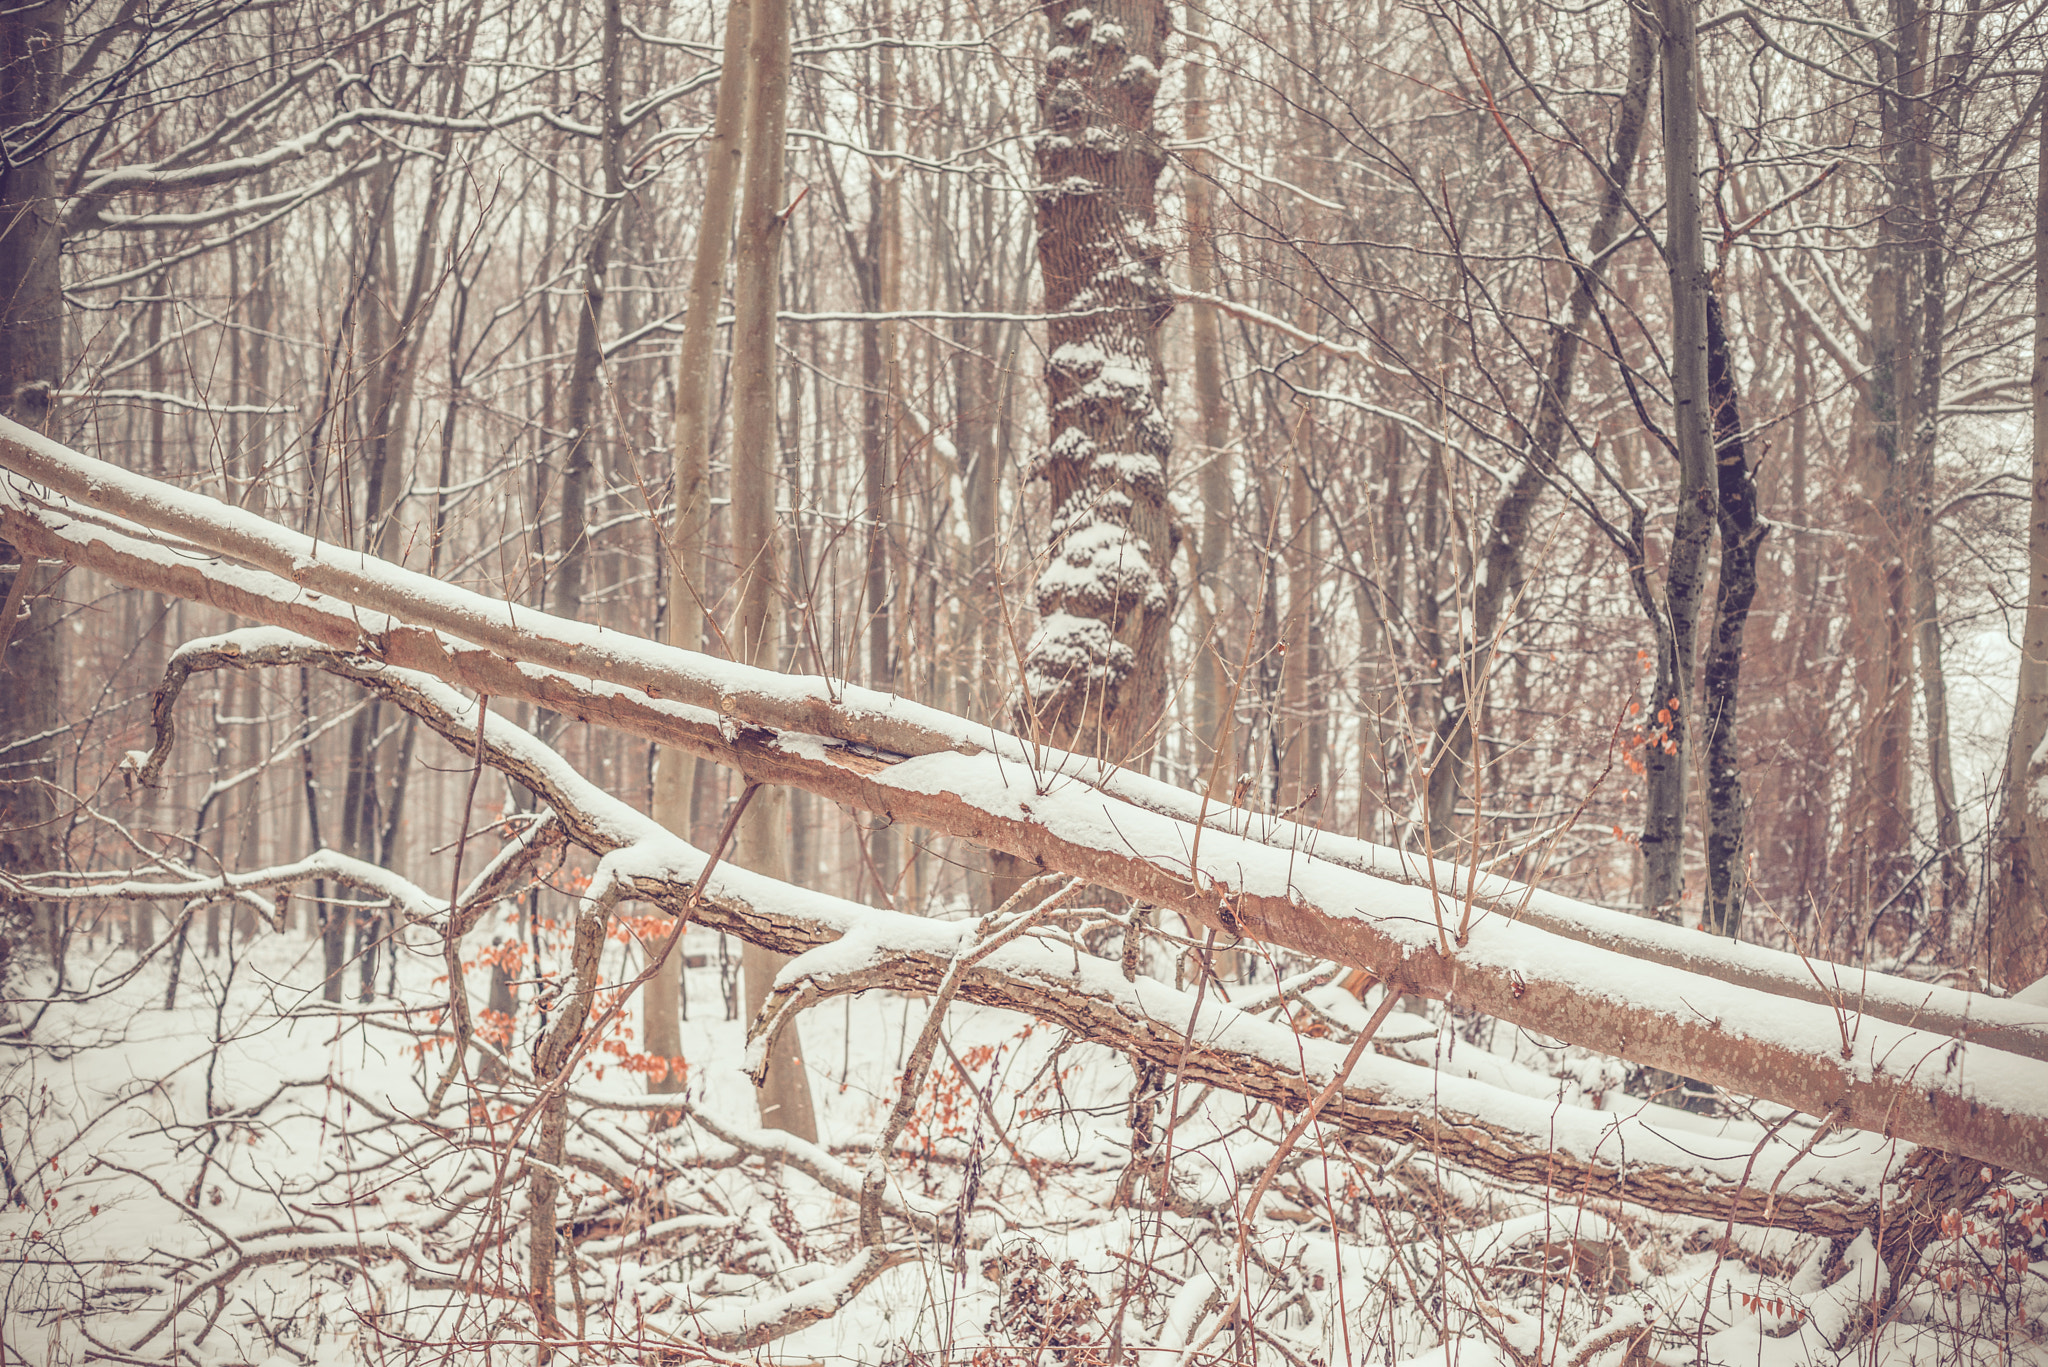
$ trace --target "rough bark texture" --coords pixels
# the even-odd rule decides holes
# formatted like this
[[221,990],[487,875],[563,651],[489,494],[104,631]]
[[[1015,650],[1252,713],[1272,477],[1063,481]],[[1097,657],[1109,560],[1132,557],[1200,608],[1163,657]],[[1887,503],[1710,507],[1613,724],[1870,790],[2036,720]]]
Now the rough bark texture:
[[1051,41],[1039,95],[1041,129],[1035,146],[1038,253],[1047,314],[1088,313],[1050,322],[1045,373],[1052,434],[1033,472],[1051,486],[1050,555],[1033,595],[1040,622],[1025,649],[1024,731],[1053,744],[1117,764],[1134,763],[1149,750],[1164,701],[1166,633],[1177,593],[1170,566],[1175,540],[1166,499],[1170,429],[1161,408],[1164,386],[1157,331],[1173,305],[1154,226],[1156,183],[1164,157],[1152,134],[1152,111],[1171,16],[1164,0],[1119,0],[1080,9],[1061,1],[1044,5]]
[[1738,705],[1745,625],[1757,586],[1757,554],[1768,528],[1758,508],[1758,493],[1744,438],[1739,393],[1718,298],[1711,290],[1707,295],[1708,381],[1712,404],[1721,560],[1712,642],[1702,668],[1704,728],[1706,732],[1707,892],[1702,925],[1711,933],[1733,936],[1738,932],[1744,902],[1747,801],[1742,782]]
[[[0,872],[26,873],[50,870],[57,856],[51,835],[55,804],[48,784],[55,776],[61,642],[56,626],[56,603],[44,594],[52,578],[16,549],[0,544],[0,604],[19,617],[11,623],[0,687]],[[31,428],[47,429],[63,367],[62,300],[59,285],[60,232],[53,169],[46,154],[17,160],[11,153],[0,160],[0,411]],[[65,4],[11,6],[0,18],[0,138],[9,139],[49,111],[62,73]],[[33,931],[36,910],[28,901],[0,893],[0,984]]]

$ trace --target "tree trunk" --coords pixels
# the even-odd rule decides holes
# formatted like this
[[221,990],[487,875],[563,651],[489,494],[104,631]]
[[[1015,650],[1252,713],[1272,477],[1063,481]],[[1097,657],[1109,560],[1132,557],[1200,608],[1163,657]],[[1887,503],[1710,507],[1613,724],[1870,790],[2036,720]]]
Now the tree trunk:
[[[780,583],[776,506],[776,438],[775,335],[778,288],[777,263],[785,221],[781,215],[791,46],[789,0],[758,0],[748,38],[752,85],[745,127],[744,187],[734,276],[732,498],[734,552],[740,577],[736,615],[728,637],[738,660],[769,668],[780,667]],[[816,1127],[798,1031],[784,1030],[770,1058],[759,1098],[763,1123],[815,1141]],[[754,796],[737,831],[737,860],[743,867],[787,881],[789,854],[787,790],[770,786]],[[746,1008],[750,1018],[759,1010],[783,961],[771,952],[749,943],[743,957]]]
[[[1038,253],[1049,323],[1046,377],[1052,440],[1034,472],[1051,490],[1050,564],[1036,584],[1034,606],[1041,620],[1025,651],[1025,730],[1054,744],[1116,764],[1133,764],[1149,751],[1165,695],[1165,638],[1177,590],[1170,569],[1175,537],[1165,495],[1171,431],[1160,406],[1164,384],[1157,330],[1172,306],[1154,228],[1156,182],[1164,157],[1152,134],[1152,110],[1170,17],[1163,0],[1115,0],[1091,9],[1047,3],[1052,45],[1039,95],[1042,132],[1036,144]],[[1085,307],[1087,318],[1056,317]]]
[[[2048,764],[2040,752],[2048,734],[2048,270],[2036,269],[2031,384],[2033,437],[2026,601],[2023,644],[1998,841],[1991,866],[1984,969],[1992,981],[2015,991],[2048,974],[2048,811],[2038,811],[2033,796]],[[2048,79],[2044,79],[2038,101],[2040,132],[2037,154],[2036,261],[2048,261]]]
[[[1165,158],[1152,133],[1152,112],[1171,19],[1165,0],[1115,0],[1092,8],[1045,3],[1050,47],[1038,96],[1041,132],[1035,145],[1037,249],[1048,323],[1047,396],[1051,440],[1031,471],[1050,485],[1049,555],[1031,598],[1039,623],[1025,645],[1017,714],[1025,736],[1116,765],[1141,763],[1152,747],[1165,698],[1167,633],[1178,591],[1170,567],[1178,537],[1166,499],[1171,430],[1161,406],[1164,388],[1158,329],[1173,306],[1156,235],[1156,184]],[[1022,885],[1022,872],[1012,859],[993,859],[992,901],[999,906]]]
[[1277,808],[1292,811],[1308,801],[1316,783],[1311,722],[1312,653],[1310,643],[1316,589],[1320,574],[1311,549],[1314,524],[1307,465],[1312,458],[1305,416],[1295,424],[1292,459],[1289,463],[1283,524],[1289,532],[1283,551],[1286,581],[1286,599],[1280,642],[1281,696],[1273,725],[1280,751]]
[[[674,434],[674,522],[669,554],[666,636],[668,644],[692,651],[702,649],[706,616],[705,559],[711,509],[709,473],[716,396],[714,354],[717,316],[722,299],[743,146],[741,136],[748,89],[752,0],[729,0],[713,131],[705,153],[705,196],[677,364]],[[653,814],[668,830],[690,838],[693,792],[713,778],[703,761],[666,747],[658,755]],[[664,1059],[681,1055],[680,1016],[685,957],[680,946],[644,990],[648,1052]],[[683,1089],[681,1077],[650,1076],[649,1091],[666,1094]]]
[[[0,872],[18,875],[48,872],[60,859],[54,840],[56,749],[62,655],[55,602],[41,594],[51,579],[28,558],[0,544],[0,604],[15,604],[19,613],[6,647],[0,693],[0,742],[7,762],[0,769]],[[60,237],[53,168],[46,152],[28,159],[0,158],[0,412],[34,429],[49,430],[63,366],[62,302],[59,277]],[[42,119],[51,107],[62,71],[65,4],[11,6],[0,18],[0,138]],[[0,985],[4,985],[34,929],[37,907],[27,899],[0,893]]]
[[1900,415],[1907,471],[1911,482],[1911,586],[1913,631],[1926,728],[1928,774],[1935,819],[1941,882],[1926,931],[1939,961],[1946,962],[1953,913],[1968,899],[1968,880],[1950,747],[1950,729],[1934,551],[1933,482],[1945,353],[1947,279],[1942,207],[1935,184],[1932,118],[1923,100],[1913,108],[1907,166],[1913,240],[1903,245],[1916,264],[1910,278],[1914,290],[1916,347],[1908,397]]
[[602,121],[599,150],[605,195],[591,226],[583,264],[583,289],[577,320],[576,348],[565,399],[568,444],[560,493],[559,552],[551,609],[559,615],[579,620],[582,616],[588,555],[587,507],[597,430],[602,426],[597,407],[598,376],[602,360],[600,330],[605,306],[609,247],[625,192],[621,146],[623,131],[620,122],[621,84],[622,0],[604,0],[601,43]]
[[1730,936],[1738,933],[1746,888],[1745,841],[1747,806],[1740,761],[1738,707],[1744,631],[1757,586],[1757,554],[1769,526],[1761,519],[1753,469],[1748,458],[1732,356],[1717,296],[1710,290],[1706,300],[1709,391],[1712,399],[1721,558],[1712,643],[1703,667],[1703,717],[1706,734],[1707,888],[1703,925],[1710,932]]
[[[1224,387],[1221,338],[1216,310],[1205,302],[1189,304],[1190,347],[1201,444],[1199,483],[1201,526],[1193,589],[1198,609],[1193,720],[1199,780],[1205,787],[1223,744],[1228,678],[1215,625],[1231,538],[1231,463],[1229,418]],[[1201,4],[1186,9],[1190,39],[1185,66],[1185,123],[1187,140],[1195,146],[1187,153],[1183,187],[1187,220],[1187,265],[1190,289],[1197,294],[1212,294],[1218,287],[1213,226],[1214,197],[1203,146],[1210,134],[1206,91],[1208,19]]]
[[1855,421],[1852,456],[1859,496],[1855,530],[1866,560],[1848,578],[1857,731],[1842,852],[1850,917],[1841,925],[1842,947],[1859,949],[1883,906],[1911,912],[1919,900],[1911,882],[1912,618],[1911,562],[1917,558],[1911,452],[1918,375],[1919,241],[1923,234],[1916,201],[1917,162],[1928,154],[1923,62],[1927,23],[1917,0],[1893,0],[1889,7],[1893,43],[1880,49],[1878,103],[1884,207],[1878,219],[1869,297],[1870,370]]
[[1692,703],[1699,613],[1704,589],[1705,554],[1713,528],[1714,471],[1708,369],[1707,283],[1697,170],[1698,136],[1696,17],[1692,0],[1664,0],[1661,10],[1660,56],[1667,223],[1665,254],[1671,289],[1673,436],[1680,477],[1673,536],[1667,564],[1655,703],[1661,727],[1645,750],[1647,802],[1642,845],[1645,874],[1644,906],[1661,920],[1676,921],[1683,890],[1682,869],[1688,772],[1688,710]]
[[[863,601],[866,610],[867,684],[880,692],[895,689],[893,620],[888,571],[894,491],[891,451],[894,428],[894,328],[886,322],[870,321],[861,328],[862,482],[865,565]],[[875,313],[889,313],[898,307],[900,184],[895,168],[876,163],[870,171],[871,208],[864,275],[866,306]],[[896,906],[896,842],[887,819],[863,818],[867,862],[883,905]],[[876,146],[888,150],[896,140],[896,51],[885,45],[876,54],[878,69]],[[889,37],[890,21],[886,2],[878,19],[878,36]]]

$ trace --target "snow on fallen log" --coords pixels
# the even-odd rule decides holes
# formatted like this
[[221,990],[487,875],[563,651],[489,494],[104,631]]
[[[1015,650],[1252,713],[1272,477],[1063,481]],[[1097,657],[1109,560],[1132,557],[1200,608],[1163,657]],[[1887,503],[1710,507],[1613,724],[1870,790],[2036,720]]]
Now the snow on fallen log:
[[[1322,1115],[1326,1126],[1398,1145],[1411,1144],[1499,1178],[1562,1190],[1576,1198],[1628,1202],[1706,1218],[1845,1235],[1868,1225],[1893,1147],[1869,1135],[1850,1134],[1804,1146],[1742,1121],[1702,1134],[1699,1120],[1647,1105],[1624,1115],[1555,1103],[1381,1055],[1367,1054]],[[1185,1078],[1298,1110],[1337,1073],[1344,1050],[1207,998],[1197,1017],[1192,994],[1146,978],[1126,982],[1118,966],[1055,943],[1026,938],[1005,946],[961,976],[960,998],[1049,1020],[1094,1043],[1184,1070]],[[876,988],[933,992],[956,960],[971,926],[875,909],[720,864],[695,915],[699,922],[798,958],[786,974],[781,997],[809,990],[820,996]],[[575,842],[601,855],[588,895],[626,894],[676,913],[685,907],[705,855],[583,778],[559,754],[495,712],[485,719],[486,761],[532,790],[556,813]],[[309,665],[359,683],[419,717],[448,741],[469,752],[477,734],[477,704],[440,680],[261,629],[192,643],[178,652],[186,668]],[[644,1107],[675,1107],[669,1098],[647,1098]]]
[[[1104,795],[1079,785],[1017,796],[994,756],[932,755],[892,764],[811,738],[740,732],[724,718],[586,683],[578,715],[600,712],[616,724],[630,711],[637,732],[738,766],[752,779],[796,784],[841,800],[1032,854],[1046,864],[1262,937],[1370,968],[1411,990],[1472,1005],[1575,1043],[1677,1070],[1843,1123],[2028,1172],[2039,1171],[2047,1138],[2048,1068],[2036,1060],[1634,961],[1498,918],[1475,924],[1465,946],[1448,958],[1439,954],[1431,891],[1406,885],[1366,882],[1355,872],[1225,833],[1206,831],[1200,861],[1207,886],[1198,894],[1182,871],[1193,832],[1154,812],[1109,807]],[[603,830],[577,834],[644,857],[659,828],[621,804],[610,803]],[[577,680],[526,666],[515,675],[540,686],[528,694],[562,705],[579,690]],[[327,651],[322,666],[372,684],[395,676],[389,665]],[[276,632],[248,636],[247,664],[289,650]],[[241,657],[244,642],[233,634],[179,651],[180,660],[203,648]],[[610,858],[599,879],[627,876]],[[1328,905],[1351,909],[1348,917],[1322,915]]]
[[[1180,822],[1225,831],[1390,881],[1428,889],[1480,923],[1500,917],[1615,953],[1863,1017],[1982,1043],[2048,1062],[2048,1010],[1711,936],[1602,908],[1438,860],[1215,803],[1155,779],[1046,747],[905,699],[820,677],[776,674],[551,615],[434,580],[372,556],[317,541],[236,507],[100,462],[0,417],[0,465],[42,486],[0,488],[9,535],[129,583],[204,601],[347,648],[366,647],[390,661],[479,686],[496,674],[499,696],[531,696],[503,678],[523,661],[630,688],[643,699],[680,701],[749,727],[814,735],[908,759],[941,752],[994,755],[1033,774],[1051,773]],[[133,535],[76,521],[71,499],[131,525]],[[194,549],[235,557],[259,569],[196,563]],[[144,539],[151,532],[184,538],[191,546],[171,548]],[[573,695],[540,704],[583,716]]]
[[[636,733],[740,769],[756,781],[784,783],[1010,852],[1186,914],[1209,926],[1367,968],[1408,991],[1472,1007],[1574,1044],[1698,1078],[1851,1125],[2027,1172],[2048,1174],[2048,1068],[2037,1058],[1863,1011],[1866,998],[1828,992],[1819,1002],[1653,962],[1531,924],[1530,911],[1575,905],[1523,891],[1520,908],[1458,897],[1455,884],[1366,874],[1355,865],[1380,858],[1285,827],[1252,834],[1179,815],[1196,797],[986,731],[942,714],[885,697],[749,670],[470,595],[362,554],[325,548],[244,512],[140,478],[36,437],[34,446],[0,443],[0,463],[25,463],[80,496],[258,557],[285,562],[299,580],[368,590],[371,602],[404,603],[492,638],[489,646],[367,612],[260,570],[224,565],[76,518],[18,488],[5,529],[25,549],[90,565],[126,582],[199,599],[306,633],[328,645]],[[623,660],[650,678],[648,688],[683,680],[710,708],[588,677]],[[2005,1032],[2039,1031],[2040,1009],[1953,994]],[[495,644],[572,660],[573,673],[500,654]],[[860,732],[867,740],[764,723],[762,717]],[[1911,983],[1887,998],[1895,1008],[1940,992]],[[1859,982],[1851,970],[1819,965],[1805,977]],[[1565,918],[1614,930],[1586,907]],[[878,744],[885,731],[920,754]]]
[[[908,759],[937,753],[992,754],[1035,775],[1052,773],[1181,822],[1226,831],[1379,878],[1424,888],[1480,922],[1500,917],[1634,958],[1856,1015],[1990,1044],[2001,1050],[2048,1062],[2048,1010],[1717,937],[1595,906],[1453,864],[1216,803],[1158,780],[1047,747],[909,700],[818,676],[781,675],[552,615],[448,584],[370,555],[315,540],[240,508],[111,466],[0,417],[0,467],[28,476],[42,489],[0,488],[8,524],[33,536],[37,523],[65,546],[44,542],[48,552],[130,582],[114,561],[154,562],[153,589],[193,597],[342,646],[366,645],[392,662],[469,682],[514,663],[535,663],[598,682],[623,685],[646,699],[680,701],[750,727],[814,735]],[[64,527],[66,499],[135,525],[130,530],[183,537],[191,547],[171,548],[78,522]],[[197,567],[192,547],[236,558],[272,577],[230,565]],[[321,624],[306,620],[307,589],[337,600]],[[237,608],[213,595],[222,591],[243,601]],[[280,577],[301,592],[280,594]]]

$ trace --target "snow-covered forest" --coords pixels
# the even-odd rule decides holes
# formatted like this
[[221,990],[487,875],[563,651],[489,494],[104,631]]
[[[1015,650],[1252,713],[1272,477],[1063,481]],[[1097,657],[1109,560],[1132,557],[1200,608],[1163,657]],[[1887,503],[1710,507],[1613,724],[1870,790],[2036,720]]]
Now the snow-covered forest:
[[1244,0],[340,0],[23,0],[0,17],[0,1367],[493,1363],[956,1367],[1786,1367],[2048,1363],[2048,272],[2048,9],[2038,0]]

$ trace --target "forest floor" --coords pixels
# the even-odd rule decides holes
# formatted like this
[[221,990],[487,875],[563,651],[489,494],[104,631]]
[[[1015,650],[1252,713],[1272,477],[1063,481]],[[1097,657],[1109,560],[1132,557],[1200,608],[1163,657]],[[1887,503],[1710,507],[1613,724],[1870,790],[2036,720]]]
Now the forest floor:
[[[1288,1156],[1254,1220],[1243,1205],[1288,1119],[1233,1094],[1142,1079],[1125,1058],[1018,1015],[955,1005],[916,1115],[887,1161],[888,1247],[862,1253],[856,1193],[927,1003],[885,992],[823,1003],[801,1019],[822,1142],[793,1146],[758,1128],[741,1021],[728,1015],[716,935],[688,936],[685,1116],[649,1111],[630,1029],[600,1039],[577,1067],[564,1154],[555,1362],[718,1360],[1039,1367],[1379,1364],[1587,1367],[1597,1364],[2048,1363],[2048,1193],[2015,1183],[1954,1222],[1874,1333],[1866,1321],[1885,1274],[1868,1236],[1835,1241],[1572,1202],[1561,1193],[1478,1180],[1425,1154],[1310,1134]],[[534,1087],[519,1073],[537,1020],[533,1006],[511,1021],[507,1066],[450,1080],[439,941],[417,936],[372,1002],[322,1003],[317,941],[264,934],[228,957],[187,956],[177,1006],[166,1010],[167,964],[75,944],[68,996],[0,1050],[0,1148],[9,1198],[0,1220],[0,1365],[309,1363],[532,1360],[538,1348],[526,1277]],[[1623,1091],[1624,1066],[1431,1007],[1393,1015],[1378,1042],[1446,1070],[1566,1102],[1647,1107]],[[1310,1032],[1357,1026],[1365,1007],[1332,986],[1296,1018]],[[1730,1122],[1654,1106],[1660,1126],[1707,1141]],[[621,942],[606,963],[608,982],[630,979],[636,953]],[[470,970],[473,1007],[488,1030],[487,964]],[[1133,1119],[1154,1162],[1132,1165]],[[1171,1191],[1158,1182],[1161,1145],[1171,1145]],[[763,1324],[804,1326],[752,1345]]]

